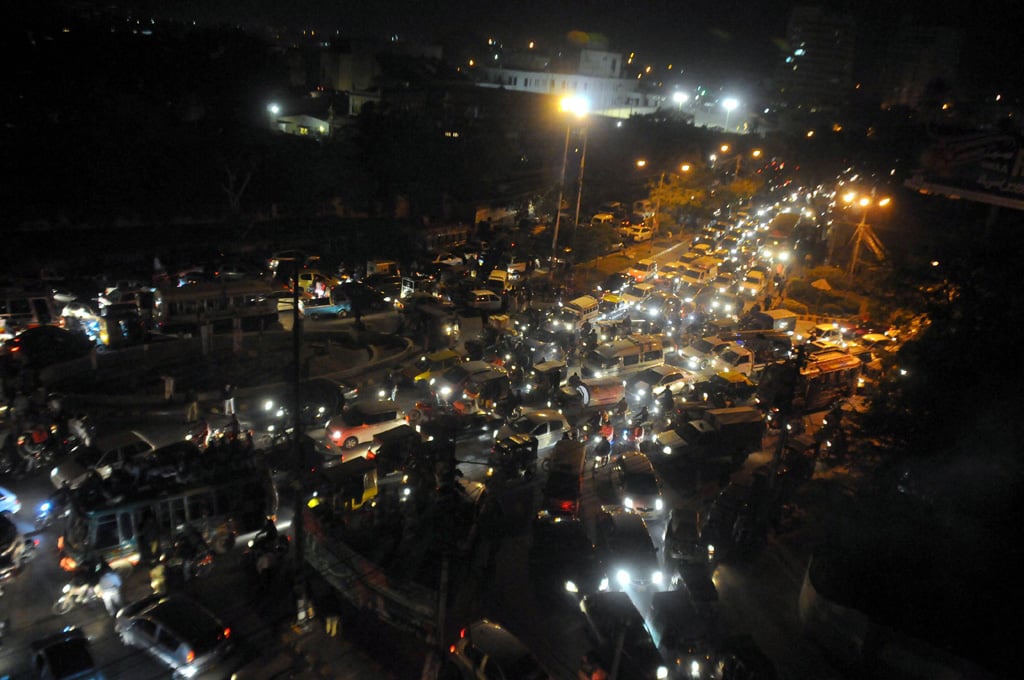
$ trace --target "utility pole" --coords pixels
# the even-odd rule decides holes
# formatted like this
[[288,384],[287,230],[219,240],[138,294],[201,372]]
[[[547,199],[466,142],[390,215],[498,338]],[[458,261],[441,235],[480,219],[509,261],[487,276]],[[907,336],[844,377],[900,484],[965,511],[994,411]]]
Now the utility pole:
[[556,218],[553,233],[551,262],[549,268],[550,278],[554,278],[555,264],[557,253],[557,246],[560,226],[561,212],[561,208],[563,200],[567,159],[571,130],[571,123],[566,126],[566,132],[561,171],[560,175],[558,199],[556,209]]
[[573,235],[573,245],[575,248],[575,241],[576,229],[579,225],[580,221],[581,199],[587,147],[587,134],[585,126],[582,131],[583,139],[583,144],[577,183],[577,197]]

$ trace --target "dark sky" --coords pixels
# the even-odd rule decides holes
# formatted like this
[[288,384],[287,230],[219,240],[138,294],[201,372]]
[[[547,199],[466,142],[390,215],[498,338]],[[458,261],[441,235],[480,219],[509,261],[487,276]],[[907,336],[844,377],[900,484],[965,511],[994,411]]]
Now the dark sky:
[[293,27],[305,27],[357,37],[389,35],[436,40],[469,33],[492,34],[509,44],[530,39],[551,43],[572,30],[605,34],[612,49],[637,52],[644,60],[681,63],[720,62],[731,73],[749,72],[748,78],[768,73],[780,57],[790,8],[796,4],[823,5],[852,11],[868,33],[883,32],[904,17],[921,24],[955,26],[965,31],[962,62],[976,81],[1019,89],[1022,77],[1018,32],[1024,21],[1024,7],[1014,0],[814,0],[801,3],[794,0],[490,0],[135,0],[134,5],[144,12],[153,7],[158,14],[259,26],[268,23]]

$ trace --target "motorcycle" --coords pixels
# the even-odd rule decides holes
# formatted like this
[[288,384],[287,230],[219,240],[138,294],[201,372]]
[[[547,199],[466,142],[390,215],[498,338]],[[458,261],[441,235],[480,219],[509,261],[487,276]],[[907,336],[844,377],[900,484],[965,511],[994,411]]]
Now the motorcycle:
[[37,510],[34,523],[37,530],[42,531],[50,528],[55,522],[68,517],[70,513],[70,503],[65,495],[58,492],[42,503]]
[[193,578],[208,576],[212,569],[214,558],[214,552],[209,544],[199,531],[188,525],[175,539],[172,548],[171,564],[176,565],[180,564],[185,582]]
[[64,615],[79,606],[83,606],[101,601],[97,586],[84,577],[79,578],[77,577],[63,586],[61,595],[52,607],[53,614]]
[[19,573],[21,568],[35,559],[38,543],[33,539],[28,539],[19,533],[0,554],[0,582],[11,579]]
[[282,565],[290,550],[290,541],[289,536],[268,534],[261,531],[258,535],[248,542],[248,546],[243,556],[244,561],[249,564],[255,570],[261,581],[265,581]]

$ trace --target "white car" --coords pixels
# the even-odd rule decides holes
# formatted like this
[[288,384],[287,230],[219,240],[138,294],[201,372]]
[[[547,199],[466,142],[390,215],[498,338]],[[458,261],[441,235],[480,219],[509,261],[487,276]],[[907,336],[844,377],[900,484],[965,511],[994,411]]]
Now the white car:
[[7,512],[7,513],[16,514],[21,510],[21,503],[15,493],[3,487],[0,487],[0,513]]
[[651,399],[659,399],[667,389],[674,395],[687,389],[693,378],[679,368],[666,364],[645,369],[628,380],[627,387],[630,394],[641,403]]
[[632,230],[632,240],[637,243],[651,240],[653,237],[653,230],[647,227],[639,227]]
[[556,410],[543,409],[524,414],[507,425],[502,426],[497,433],[495,439],[501,439],[514,434],[528,434],[537,438],[538,449],[544,449],[555,445],[570,428],[566,418]]

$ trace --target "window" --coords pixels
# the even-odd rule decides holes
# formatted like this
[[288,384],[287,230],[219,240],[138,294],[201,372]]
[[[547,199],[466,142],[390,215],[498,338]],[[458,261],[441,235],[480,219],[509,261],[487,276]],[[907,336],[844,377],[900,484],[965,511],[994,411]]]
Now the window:
[[95,547],[101,550],[116,547],[120,544],[120,537],[118,531],[117,515],[108,515],[98,519],[96,526]]
[[640,354],[630,354],[623,357],[623,366],[633,366],[638,364],[640,359]]
[[161,628],[158,633],[156,641],[158,645],[170,652],[174,652],[180,644],[180,641],[171,633],[166,629]]
[[661,348],[656,350],[652,350],[647,352],[643,355],[643,359],[645,362],[658,360],[662,358],[662,352]]
[[136,619],[132,625],[132,631],[136,634],[151,640],[156,640],[157,632],[155,623],[147,619]]

